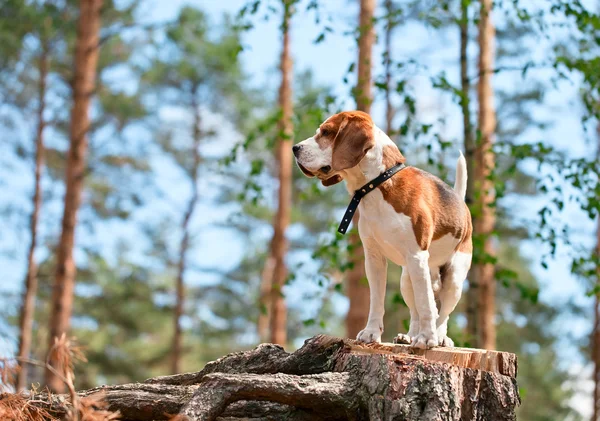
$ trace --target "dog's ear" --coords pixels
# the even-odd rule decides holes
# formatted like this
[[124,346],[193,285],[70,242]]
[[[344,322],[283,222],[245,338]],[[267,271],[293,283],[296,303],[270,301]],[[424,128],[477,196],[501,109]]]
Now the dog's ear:
[[321,180],[322,184],[327,187],[334,185],[342,181],[343,180],[341,176],[337,175],[334,175],[334,176],[324,180]]
[[351,168],[359,164],[366,154],[375,144],[373,136],[373,124],[368,120],[363,118],[349,117],[342,122],[339,129],[334,142],[332,154],[332,170],[338,171]]

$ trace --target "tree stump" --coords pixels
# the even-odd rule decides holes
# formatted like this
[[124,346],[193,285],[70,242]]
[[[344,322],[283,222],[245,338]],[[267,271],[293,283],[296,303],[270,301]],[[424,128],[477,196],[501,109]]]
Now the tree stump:
[[[516,355],[508,353],[460,348],[413,349],[406,345],[384,344],[364,345],[352,340],[320,335],[310,339],[296,352],[288,353],[279,345],[263,344],[252,350],[228,355],[208,364],[199,372],[152,378],[142,383],[101,387],[82,392],[81,397],[101,395],[111,410],[120,410],[124,420],[163,420],[176,413],[193,421],[278,420],[469,420],[501,421],[516,419],[515,410],[520,401],[516,382],[517,366]],[[42,399],[38,394],[33,401],[44,402],[44,408],[60,416],[68,405],[62,396]]]

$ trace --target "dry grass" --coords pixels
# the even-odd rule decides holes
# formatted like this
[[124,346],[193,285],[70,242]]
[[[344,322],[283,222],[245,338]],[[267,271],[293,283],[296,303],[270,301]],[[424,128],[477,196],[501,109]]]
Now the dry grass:
[[56,337],[55,336],[53,345],[49,351],[47,357],[47,364],[51,361],[56,362],[55,369],[61,373],[65,378],[74,371],[75,362],[88,362],[83,352],[83,348],[76,343],[76,338],[67,338],[65,334],[63,333],[60,338]]
[[22,394],[10,393],[2,393],[0,396],[0,420],[7,421],[57,421],[57,419],[51,416],[46,410],[34,405],[30,399]]
[[11,385],[15,384],[16,375],[20,369],[20,367],[16,361],[12,359],[4,358],[0,358],[0,392],[8,392]]
[[[55,338],[53,345],[50,349],[45,363],[28,359],[21,361],[16,359],[0,359],[0,421],[58,421],[51,414],[36,404],[32,397],[36,391],[32,390],[30,394],[14,393],[1,393],[5,390],[8,391],[10,386],[14,384],[14,378],[19,369],[19,362],[24,362],[46,368],[63,381],[69,390],[70,405],[64,418],[67,421],[115,421],[120,419],[120,413],[108,410],[108,404],[104,400],[104,396],[100,394],[88,397],[80,398],[76,391],[74,383],[74,367],[77,362],[87,362],[81,347],[76,344],[74,338],[67,338],[64,333],[60,338]],[[52,402],[52,395],[48,392],[48,402]]]

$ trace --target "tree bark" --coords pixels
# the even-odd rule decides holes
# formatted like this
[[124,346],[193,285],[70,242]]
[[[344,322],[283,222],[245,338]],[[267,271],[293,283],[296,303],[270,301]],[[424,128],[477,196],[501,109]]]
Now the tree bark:
[[[38,223],[42,199],[41,178],[44,165],[44,131],[45,125],[44,114],[46,105],[45,101],[49,60],[48,42],[42,39],[42,47],[39,59],[39,78],[37,124],[35,143],[34,190],[32,201],[33,208],[30,221],[30,231],[31,241],[27,259],[28,263],[20,317],[20,333],[18,353],[18,358],[25,359],[30,357],[32,341],[32,332],[38,284],[37,271],[37,264],[35,260],[35,252],[37,244],[38,229]],[[22,391],[26,386],[29,365],[22,364],[21,369],[16,376],[16,391]]]
[[[75,54],[73,89],[73,105],[69,129],[70,142],[66,166],[66,188],[61,235],[57,251],[57,264],[52,296],[49,330],[49,348],[53,345],[53,340],[69,330],[73,299],[76,270],[73,254],[78,209],[81,201],[88,145],[88,131],[90,126],[89,109],[90,102],[94,93],[99,49],[100,11],[103,0],[81,0]],[[46,383],[53,391],[62,391],[65,385],[50,371],[46,370]],[[51,364],[61,372],[58,361],[50,360]]]
[[388,18],[387,18],[385,36],[385,77],[386,89],[385,93],[386,111],[386,132],[393,140],[396,136],[392,132],[393,119],[395,114],[395,110],[391,100],[392,94],[391,89],[392,91],[392,36],[395,25],[394,18],[394,6],[392,0],[385,0],[385,7]]
[[274,256],[270,254],[265,261],[265,262],[261,276],[261,280],[259,304],[259,312],[257,324],[257,331],[260,342],[268,342],[270,335],[271,297],[272,285],[275,262]]
[[495,166],[495,159],[492,147],[494,141],[496,125],[496,118],[494,106],[494,95],[492,81],[494,58],[495,31],[492,19],[493,0],[481,0],[481,6],[479,26],[479,76],[478,89],[479,111],[478,115],[479,123],[480,137],[475,150],[475,185],[478,190],[474,226],[474,237],[481,239],[483,243],[482,255],[477,260],[472,271],[477,283],[478,304],[477,315],[477,327],[478,331],[476,344],[478,348],[491,349],[495,348],[496,342],[495,309],[495,295],[496,289],[494,273],[495,267],[491,260],[495,254],[491,236],[495,225],[495,208],[493,204],[495,199],[494,184],[490,177]]
[[[461,100],[460,104],[463,118],[463,134],[466,164],[469,176],[467,180],[467,190],[465,200],[468,205],[471,209],[473,224],[477,218],[472,209],[475,201],[474,181],[475,177],[474,170],[474,164],[475,142],[473,134],[470,105],[470,85],[468,68],[469,18],[468,12],[469,6],[468,2],[461,1],[461,17],[459,22],[460,36],[460,63],[461,85]],[[468,282],[469,287],[467,291],[466,306],[467,326],[466,328],[468,340],[477,342],[477,331],[478,295],[477,280],[475,271],[471,271]]]
[[[514,354],[468,349],[449,349],[417,350],[407,346],[387,344],[364,345],[353,341],[320,335],[306,341],[303,347],[291,354],[273,344],[263,344],[253,350],[231,354],[209,364],[199,372],[152,378],[143,383],[101,387],[79,393],[82,397],[101,396],[113,411],[119,410],[124,420],[166,420],[170,414],[179,414],[189,420],[372,420],[399,419],[407,421],[426,420],[460,420],[511,421],[516,419],[515,410],[520,401],[516,381],[516,358]],[[34,395],[31,405],[40,406],[58,416],[63,416],[69,405],[62,396]]]
[[196,208],[199,196],[197,180],[198,176],[198,171],[201,161],[200,151],[199,150],[201,138],[201,117],[199,107],[197,100],[198,90],[195,86],[192,92],[192,105],[194,118],[192,132],[192,165],[189,169],[189,175],[192,191],[181,225],[182,235],[179,251],[179,256],[177,268],[176,287],[176,300],[174,312],[174,331],[171,355],[171,373],[177,373],[181,371],[181,361],[183,353],[183,335],[181,323],[181,319],[184,313],[185,297],[185,289],[184,278],[186,267],[186,257],[189,249],[190,235],[190,224],[191,218]]
[[[346,329],[348,338],[355,338],[360,331],[365,327],[368,318],[370,295],[364,267],[364,251],[357,230],[352,230],[349,240],[352,247],[350,258],[353,265],[348,274],[347,283],[347,293],[349,300],[349,308],[346,318]],[[358,77],[356,89],[354,94],[358,110],[370,113],[372,98],[372,50],[375,40],[375,30],[373,21],[376,4],[376,0],[360,0],[358,52]],[[360,215],[358,209],[353,218],[353,226],[357,228]]]
[[280,68],[281,74],[281,83],[279,91],[279,104],[281,111],[281,116],[278,126],[279,132],[277,142],[277,161],[279,168],[279,182],[278,205],[273,226],[274,232],[271,244],[271,255],[273,259],[273,274],[271,291],[270,338],[271,342],[276,344],[285,345],[287,341],[287,312],[283,289],[288,273],[285,261],[288,246],[285,234],[290,221],[291,205],[292,171],[292,157],[291,152],[293,133],[292,119],[293,111],[291,77],[292,79],[292,60],[290,52],[290,21],[292,13],[293,2],[289,0],[282,0],[283,8],[282,34],[283,36]]

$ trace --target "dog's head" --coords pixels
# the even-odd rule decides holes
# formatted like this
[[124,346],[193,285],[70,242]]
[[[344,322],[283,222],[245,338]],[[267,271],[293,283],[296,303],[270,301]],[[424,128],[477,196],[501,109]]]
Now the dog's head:
[[340,112],[326,120],[317,130],[315,135],[293,146],[293,152],[299,167],[307,177],[318,177],[326,187],[336,184],[343,180],[343,171],[358,165],[370,149],[374,147],[375,143],[373,131],[374,127],[373,121],[369,115],[360,111]]

